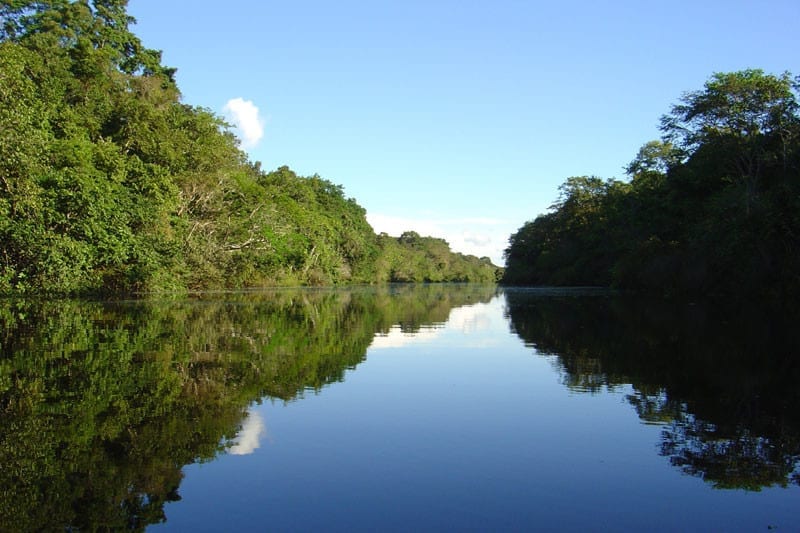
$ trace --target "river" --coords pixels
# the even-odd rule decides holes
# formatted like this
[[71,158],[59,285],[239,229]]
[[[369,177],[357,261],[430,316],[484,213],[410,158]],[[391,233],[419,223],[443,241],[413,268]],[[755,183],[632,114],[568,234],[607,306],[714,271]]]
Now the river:
[[329,531],[586,531],[743,531],[800,529],[800,338],[793,315],[766,307],[634,298],[601,291],[514,289],[469,285],[397,286],[338,289],[284,289],[125,301],[3,300],[0,304],[0,530]]

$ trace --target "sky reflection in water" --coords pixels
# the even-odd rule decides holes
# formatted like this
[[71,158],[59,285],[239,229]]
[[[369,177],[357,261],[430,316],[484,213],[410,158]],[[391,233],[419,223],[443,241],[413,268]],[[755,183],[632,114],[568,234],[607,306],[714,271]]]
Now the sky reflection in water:
[[[446,322],[410,327],[394,325],[374,337],[363,362],[346,373],[344,380],[288,402],[267,400],[251,406],[230,454],[209,463],[187,466],[180,490],[183,500],[166,506],[167,522],[160,527],[177,530],[454,530],[756,530],[776,526],[786,530],[800,526],[796,512],[800,491],[790,479],[785,489],[769,481],[750,490],[714,490],[725,482],[714,481],[714,471],[704,472],[700,448],[742,443],[742,439],[693,438],[687,403],[713,414],[714,409],[701,406],[697,395],[681,399],[649,376],[623,374],[615,362],[589,352],[579,335],[550,344],[565,322],[553,322],[552,303],[499,294],[488,302],[453,308]],[[579,322],[593,315],[569,300],[554,312],[568,312],[557,320]],[[689,450],[698,462],[690,467],[675,458]],[[585,331],[602,326],[584,321],[570,326]]]

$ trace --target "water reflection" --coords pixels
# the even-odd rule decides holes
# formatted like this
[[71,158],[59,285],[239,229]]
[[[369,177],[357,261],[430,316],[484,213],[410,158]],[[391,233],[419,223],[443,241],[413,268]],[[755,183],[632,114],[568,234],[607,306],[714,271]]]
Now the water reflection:
[[[189,301],[138,302],[4,301],[0,309],[0,531],[139,529],[164,520],[164,503],[180,500],[184,466],[230,454],[235,465],[280,453],[287,462],[269,465],[306,480],[302,483],[275,474],[273,486],[307,496],[308,483],[323,481],[318,469],[343,463],[352,467],[331,482],[330,498],[343,494],[337,483],[351,482],[352,495],[368,489],[377,498],[386,480],[398,481],[400,503],[389,497],[378,513],[414,502],[443,501],[443,509],[469,509],[492,497],[498,513],[482,523],[487,529],[500,518],[534,508],[527,500],[532,489],[542,503],[555,485],[565,494],[583,476],[551,465],[594,464],[593,458],[569,457],[572,441],[610,424],[607,419],[578,418],[592,428],[568,427],[559,419],[577,419],[551,407],[549,391],[528,394],[553,378],[531,373],[532,354],[506,333],[506,320],[517,336],[553,365],[564,385],[581,398],[616,391],[643,422],[662,429],[658,451],[676,468],[718,487],[751,489],[800,483],[800,374],[795,316],[761,309],[729,310],[718,306],[636,301],[605,295],[508,291],[499,300],[493,287],[423,285],[345,290],[313,290],[209,295]],[[311,404],[327,408],[308,425],[307,454],[295,439],[290,446],[265,448],[276,428],[285,410]],[[357,395],[340,403],[327,401],[344,387],[317,394],[361,364],[374,350],[373,381],[363,380]],[[268,416],[253,403],[264,400],[288,407]],[[359,475],[371,470],[381,475],[359,485]],[[420,342],[423,351],[387,352]],[[601,477],[615,478],[608,461]],[[334,462],[324,454],[333,447],[338,451]],[[363,365],[356,375],[370,374],[370,365]],[[630,437],[622,433],[609,439],[615,443]],[[409,369],[409,358],[425,364]],[[449,494],[464,507],[444,501]]]
[[445,321],[453,307],[491,299],[495,288],[428,286],[342,291],[316,290],[207,295],[196,300],[155,302],[3,301],[0,305],[0,486],[0,529],[13,531],[123,529],[139,530],[164,520],[164,503],[180,499],[181,468],[190,463],[210,460],[225,451],[241,454],[252,453],[266,436],[265,421],[247,407],[263,397],[289,402],[344,378],[345,372],[362,362],[376,333],[390,334],[395,324],[408,333]]
[[231,455],[248,455],[253,453],[256,449],[260,448],[261,443],[261,439],[266,433],[266,427],[263,419],[260,413],[255,410],[249,410],[241,429],[228,451]]
[[644,423],[663,425],[660,453],[685,473],[701,477],[715,487],[758,490],[764,487],[800,484],[800,352],[800,334],[796,327],[796,316],[777,310],[753,307],[726,308],[720,305],[637,300],[608,296],[551,296],[528,291],[508,291],[506,295],[511,328],[525,343],[552,360],[566,386],[578,392],[594,394],[631,384],[633,392],[626,398]]
[[372,349],[400,348],[413,343],[422,343],[435,339],[441,331],[441,327],[431,326],[433,327],[420,328],[414,332],[403,331],[402,327],[398,325],[390,328],[388,332],[381,332],[375,335],[370,347]]

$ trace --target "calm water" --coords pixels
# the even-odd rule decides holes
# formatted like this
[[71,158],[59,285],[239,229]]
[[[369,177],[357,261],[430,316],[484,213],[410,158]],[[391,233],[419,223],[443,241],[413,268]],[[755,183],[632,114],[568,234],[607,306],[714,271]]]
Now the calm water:
[[772,310],[626,299],[601,293],[553,292],[468,286],[423,286],[334,290],[301,290],[209,295],[190,300],[133,302],[0,301],[0,531],[126,529],[185,531],[653,530],[750,531],[800,531],[800,341],[795,318]]

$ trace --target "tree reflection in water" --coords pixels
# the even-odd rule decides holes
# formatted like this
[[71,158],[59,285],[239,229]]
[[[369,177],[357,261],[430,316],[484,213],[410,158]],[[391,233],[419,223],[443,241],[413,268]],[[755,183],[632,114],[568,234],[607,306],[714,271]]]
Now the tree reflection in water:
[[601,293],[564,295],[513,289],[505,291],[512,330],[539,353],[553,358],[567,388],[589,393],[630,385],[634,392],[626,397],[644,423],[663,425],[660,453],[683,472],[703,478],[715,487],[758,490],[764,487],[800,484],[800,356],[800,338],[795,314],[756,306],[730,308],[722,305],[635,299]]
[[[164,520],[164,502],[179,500],[183,466],[213,459],[221,453],[252,452],[268,431],[264,421],[248,415],[248,407],[262,399],[290,402],[344,378],[346,372],[362,362],[376,335],[419,331],[446,322],[454,307],[490,300],[496,293],[495,287],[428,285],[424,286],[333,290],[285,290],[240,294],[219,294],[178,301],[95,302],[7,300],[0,306],[0,529],[19,531],[52,530],[141,529]],[[662,427],[661,452],[677,469],[703,478],[716,487],[749,489],[800,483],[800,405],[798,339],[793,315],[771,313],[764,309],[732,310],[710,305],[690,305],[595,295],[576,297],[506,290],[506,310],[514,332],[554,363],[568,388],[592,394],[611,388],[623,390],[642,421]]]
[[65,530],[139,530],[164,520],[164,502],[178,500],[183,466],[194,462],[211,460],[221,452],[245,453],[256,444],[264,424],[247,417],[248,405],[265,397],[287,402],[339,380],[363,360],[375,333],[386,333],[397,323],[407,332],[445,321],[453,307],[491,299],[497,290],[492,286],[434,286],[341,290],[296,290],[208,295],[190,300],[121,302],[11,300],[0,303],[0,529],[12,531]]

